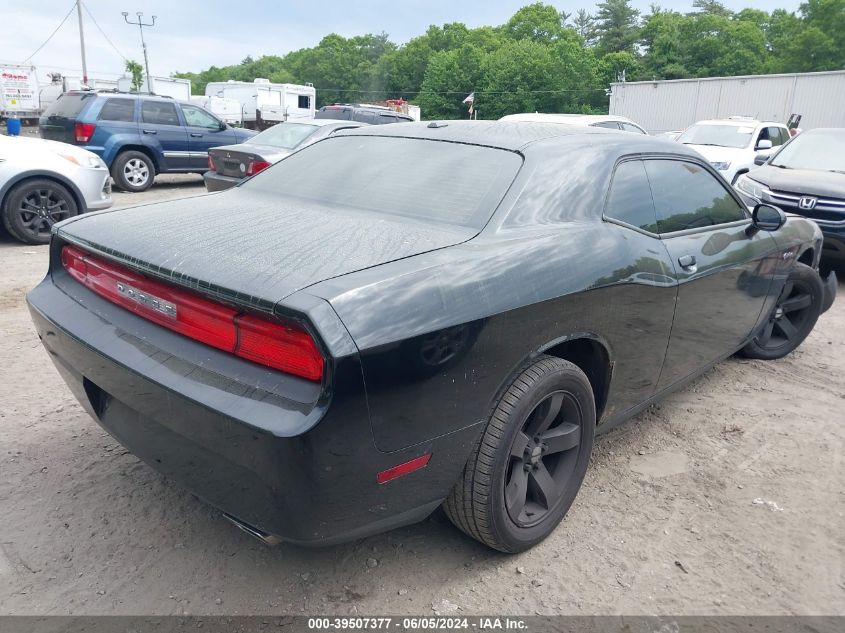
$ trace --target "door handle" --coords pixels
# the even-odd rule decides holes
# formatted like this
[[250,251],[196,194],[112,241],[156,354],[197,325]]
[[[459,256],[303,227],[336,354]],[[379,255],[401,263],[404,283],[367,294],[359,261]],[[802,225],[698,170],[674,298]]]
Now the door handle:
[[693,255],[684,255],[678,258],[678,262],[681,267],[685,269],[693,269],[696,265],[696,257]]
[[157,131],[155,130],[144,129],[142,130],[144,134],[150,134],[154,135],[157,134]]
[[203,134],[201,133],[190,133],[191,138],[192,137],[199,138],[203,136]]

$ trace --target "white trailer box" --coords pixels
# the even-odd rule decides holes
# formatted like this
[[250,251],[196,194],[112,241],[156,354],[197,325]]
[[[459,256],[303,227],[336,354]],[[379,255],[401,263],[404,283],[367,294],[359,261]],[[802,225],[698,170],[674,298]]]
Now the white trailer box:
[[240,103],[234,99],[211,96],[194,95],[190,97],[191,102],[202,107],[227,123],[234,125],[242,125],[243,121],[243,115]]
[[13,116],[22,119],[34,119],[40,115],[40,102],[36,68],[32,66],[15,64],[0,64],[0,117],[5,118]]
[[[160,96],[165,96],[184,101],[189,101],[191,97],[191,80],[178,78],[150,76],[151,89],[148,90],[146,78],[143,82],[138,93],[151,93]],[[117,84],[118,90],[122,92],[131,92],[132,79],[128,75],[118,79]]]
[[615,83],[611,84],[610,114],[628,117],[653,134],[667,131],[682,130],[696,121],[746,115],[757,119],[786,123],[791,114],[802,114],[800,126],[804,131],[817,127],[845,127],[845,70],[826,72],[689,79]]
[[301,118],[313,118],[316,110],[316,94],[313,86],[290,84],[275,84],[266,79],[257,78],[252,82],[213,82],[206,85],[205,95],[237,100],[241,105],[245,127],[257,127],[264,116],[263,112],[268,116],[267,121],[287,120]]

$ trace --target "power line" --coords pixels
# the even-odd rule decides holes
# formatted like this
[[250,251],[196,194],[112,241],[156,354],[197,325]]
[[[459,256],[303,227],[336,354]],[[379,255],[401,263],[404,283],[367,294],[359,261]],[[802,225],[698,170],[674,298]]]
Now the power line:
[[73,11],[76,7],[76,2],[74,2],[72,6],[56,28],[54,30],[48,37],[31,55],[24,59],[22,63],[28,61],[38,53],[42,48],[48,44],[53,37],[64,24],[67,20]]
[[82,5],[86,12],[89,16],[99,31],[103,36],[108,43],[115,51],[124,61],[128,61],[127,59],[121,52],[113,43],[104,31],[100,26],[95,18],[88,8],[86,3],[83,2]]

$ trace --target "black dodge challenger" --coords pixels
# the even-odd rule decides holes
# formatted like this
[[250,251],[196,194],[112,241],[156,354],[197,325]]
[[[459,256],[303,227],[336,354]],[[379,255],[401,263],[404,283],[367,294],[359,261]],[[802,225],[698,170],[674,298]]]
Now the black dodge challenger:
[[133,453],[219,508],[240,527],[264,539],[319,545],[354,539],[421,520],[441,505],[460,530],[500,551],[519,552],[546,538],[570,508],[584,477],[596,431],[607,430],[736,352],[762,359],[780,358],[800,344],[835,298],[835,277],[823,281],[816,270],[823,240],[817,225],[764,204],[750,211],[702,157],[674,142],[589,128],[506,122],[436,122],[360,128],[317,142],[227,192],[74,218],[55,226],[49,276],[27,296],[38,334],[58,369],[87,411]]

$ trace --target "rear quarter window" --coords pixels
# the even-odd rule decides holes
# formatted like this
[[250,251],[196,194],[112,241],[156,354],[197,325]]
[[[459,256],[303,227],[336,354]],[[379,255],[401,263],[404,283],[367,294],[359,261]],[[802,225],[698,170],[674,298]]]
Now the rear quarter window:
[[131,99],[119,98],[110,98],[105,101],[98,117],[99,120],[111,121],[130,122],[134,121],[135,101]]

